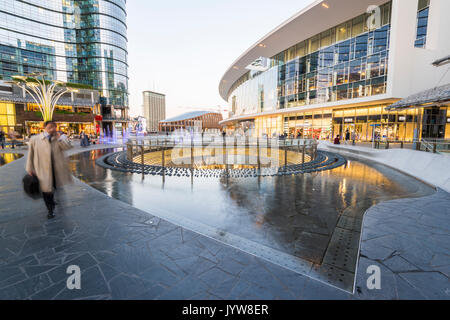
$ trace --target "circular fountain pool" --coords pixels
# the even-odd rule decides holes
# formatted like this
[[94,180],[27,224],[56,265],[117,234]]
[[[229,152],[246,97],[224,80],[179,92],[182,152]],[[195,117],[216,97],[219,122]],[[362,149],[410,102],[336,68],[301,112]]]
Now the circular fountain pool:
[[109,154],[117,154],[122,151],[110,149],[86,152],[71,157],[71,165],[74,175],[86,183],[110,196],[176,224],[220,241],[284,267],[346,290],[352,290],[359,246],[360,234],[363,214],[371,206],[382,201],[405,197],[419,197],[431,194],[434,190],[413,178],[377,163],[349,158],[345,165],[326,170],[286,175],[255,176],[207,175],[191,176],[142,174],[139,170],[132,172],[125,170],[118,171],[111,165],[99,166],[95,163],[107,159]]

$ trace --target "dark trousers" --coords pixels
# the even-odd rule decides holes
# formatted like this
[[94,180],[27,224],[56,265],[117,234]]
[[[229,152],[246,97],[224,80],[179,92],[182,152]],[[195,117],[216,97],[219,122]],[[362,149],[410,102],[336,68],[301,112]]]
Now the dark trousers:
[[54,200],[54,192],[56,189],[56,181],[55,172],[53,164],[53,153],[51,152],[50,156],[51,162],[52,180],[53,188],[53,192],[47,193],[43,192],[43,198],[46,206],[48,210],[48,212],[53,214],[56,204]]
[[44,193],[43,191],[43,198],[46,206],[49,212],[49,213],[53,213],[55,207],[54,194],[55,193]]

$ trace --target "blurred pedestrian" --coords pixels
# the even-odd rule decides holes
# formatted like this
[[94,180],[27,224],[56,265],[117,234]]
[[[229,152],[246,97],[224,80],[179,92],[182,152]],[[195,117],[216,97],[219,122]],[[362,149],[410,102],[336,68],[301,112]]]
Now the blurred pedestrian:
[[54,200],[54,194],[56,190],[71,182],[72,178],[71,174],[69,170],[68,163],[65,158],[64,151],[72,147],[66,135],[57,131],[56,123],[52,121],[48,121],[44,123],[44,132],[31,138],[29,144],[29,149],[26,170],[29,174],[37,177],[39,181],[40,189],[43,195],[44,201],[48,211],[48,219],[54,218],[54,211],[56,204]]
[[16,140],[19,135],[16,131],[12,130],[11,130],[8,135],[9,138],[11,142],[11,148],[14,149],[15,149]]
[[0,130],[0,147],[1,145],[2,149],[5,149],[5,145],[6,137],[5,132],[2,130]]
[[340,135],[337,135],[335,139],[334,138],[334,143],[335,145],[339,145],[340,143]]
[[85,131],[81,132],[80,139],[80,146],[83,147],[88,147],[89,145],[89,140],[88,136],[83,132]]
[[352,143],[353,146],[357,145],[356,144],[357,135],[355,131],[353,131],[351,135]]
[[349,129],[347,129],[345,135],[345,144],[348,144],[348,142],[350,139],[350,134]]

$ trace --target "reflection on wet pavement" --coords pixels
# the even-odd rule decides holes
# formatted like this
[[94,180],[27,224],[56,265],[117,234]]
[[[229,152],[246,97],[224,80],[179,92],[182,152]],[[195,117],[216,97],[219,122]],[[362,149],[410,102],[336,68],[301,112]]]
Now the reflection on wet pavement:
[[1,153],[0,156],[0,166],[2,166],[4,165],[12,162],[23,157],[23,155],[22,154],[8,153]]
[[[432,194],[434,190],[415,179],[387,167],[375,163],[350,160],[346,166],[324,172],[300,175],[251,178],[202,178],[146,176],[109,170],[95,165],[95,159],[116,150],[109,149],[87,152],[71,157],[71,166],[75,175],[85,182],[108,195],[155,215],[171,217],[182,225],[185,220],[193,230],[211,237],[215,229],[222,236],[228,234],[247,241],[238,240],[231,244],[245,251],[249,243],[255,243],[261,247],[256,249],[271,255],[281,255],[271,261],[296,271],[312,274],[325,282],[347,289],[353,286],[362,216],[367,209],[378,202],[403,197],[418,197]],[[306,269],[296,269],[291,262],[283,262],[288,256],[307,261]]]

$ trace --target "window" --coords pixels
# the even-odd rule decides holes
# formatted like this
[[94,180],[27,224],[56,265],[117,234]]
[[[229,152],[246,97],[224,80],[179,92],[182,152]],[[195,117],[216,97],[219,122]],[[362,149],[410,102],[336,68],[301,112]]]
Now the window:
[[416,39],[414,45],[417,48],[425,48],[426,44],[427,30],[428,24],[429,10],[430,0],[419,0],[418,7],[417,24]]
[[352,37],[355,37],[364,32],[364,16],[360,16],[358,17],[353,19],[352,23]]
[[309,52],[312,53],[318,50],[319,48],[320,41],[320,37],[319,35],[314,37],[309,40],[310,41]]
[[349,23],[344,23],[340,25],[339,25],[336,30],[337,30],[337,41],[340,41],[348,39],[350,36],[351,24]]
[[7,133],[14,129],[15,123],[15,108],[13,103],[0,103],[0,130],[2,130]]

